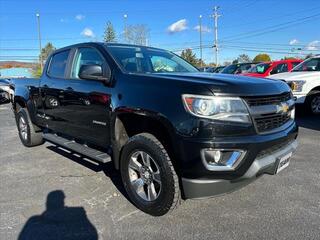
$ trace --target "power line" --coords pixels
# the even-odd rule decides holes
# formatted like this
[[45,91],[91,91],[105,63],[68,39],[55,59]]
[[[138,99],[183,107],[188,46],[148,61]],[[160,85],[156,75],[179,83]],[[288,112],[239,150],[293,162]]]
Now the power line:
[[275,25],[270,26],[265,28],[261,30],[256,30],[250,31],[243,33],[232,35],[224,38],[222,39],[233,40],[237,40],[242,39],[248,37],[258,36],[263,34],[268,33],[274,32],[279,30],[287,28],[291,26],[295,26],[298,24],[304,23],[313,19],[320,16],[320,13],[318,13],[313,15],[301,18],[283,23]]
[[224,47],[222,48],[229,49],[231,49],[235,50],[233,49],[239,50],[253,52],[259,52],[259,53],[263,52],[268,53],[283,54],[303,55],[309,55],[305,53],[296,53],[284,51],[279,51],[265,50],[261,51],[263,50],[258,50],[243,48],[226,47]]
[[[50,41],[51,40],[82,40],[86,39],[87,40],[91,40],[85,37],[50,37],[48,38],[42,38],[42,40]],[[39,39],[37,38],[15,38],[1,39],[0,37],[0,42],[4,42],[17,41],[34,41]]]
[[300,50],[307,51],[318,51],[316,50],[305,49],[299,48],[293,48],[295,47],[287,48],[281,48],[265,47],[260,47],[244,46],[223,44],[223,45],[220,46],[227,47],[243,48],[244,47],[250,49],[255,49],[263,51],[263,49],[279,50],[284,51],[286,50],[289,51],[297,50],[302,51]]
[[32,48],[0,48],[1,51],[37,51],[40,49]]
[[307,43],[294,44],[290,45],[291,44],[277,43],[269,43],[253,42],[247,42],[231,41],[220,41],[223,43],[234,43],[238,44],[253,45],[259,46],[263,45],[268,46],[286,46],[299,47],[303,47],[307,46]]
[[[320,9],[320,7],[313,7],[315,8],[311,8],[300,10],[302,11],[291,12],[287,14],[283,14],[270,17],[261,19],[262,22],[263,20],[263,23],[267,22],[271,20],[279,19],[280,18],[284,18],[290,16],[297,16],[295,15],[307,12],[310,14],[310,12],[315,11],[319,9]],[[242,22],[241,24],[237,24],[225,25],[222,27],[225,29],[233,28],[237,27],[244,26],[252,25],[252,19],[251,19],[247,21],[246,20],[243,24],[243,21],[240,22]]]

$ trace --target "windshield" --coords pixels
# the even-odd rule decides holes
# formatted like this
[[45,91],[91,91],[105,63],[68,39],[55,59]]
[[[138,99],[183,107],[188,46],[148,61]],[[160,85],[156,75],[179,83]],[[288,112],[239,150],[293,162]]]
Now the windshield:
[[292,72],[309,71],[320,71],[320,58],[310,58],[301,63],[292,70]]
[[263,64],[258,64],[255,66],[251,67],[248,71],[248,73],[254,73],[263,74],[267,71],[271,64],[269,63],[261,63]]
[[218,66],[220,67],[216,67],[214,71],[214,73],[219,73],[226,67],[224,66]]
[[106,45],[107,50],[108,50],[115,60],[125,71],[133,73],[154,73],[177,72],[198,72],[199,70],[181,58],[174,54],[168,51],[157,49],[145,47],[126,46],[116,45]]
[[230,65],[226,67],[221,71],[221,73],[232,74],[238,69],[239,65]]

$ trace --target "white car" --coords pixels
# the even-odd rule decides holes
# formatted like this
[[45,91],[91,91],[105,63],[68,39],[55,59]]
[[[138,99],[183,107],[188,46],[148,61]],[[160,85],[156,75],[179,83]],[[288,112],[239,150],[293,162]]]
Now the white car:
[[5,96],[8,100],[12,99],[12,98],[14,95],[14,91],[11,86],[10,81],[6,79],[0,79],[0,90],[4,91],[5,94],[6,92],[6,96]]
[[290,72],[282,73],[273,75],[268,78],[284,80],[290,85],[294,95],[297,104],[305,104],[308,110],[315,114],[320,114],[320,56],[316,56],[308,59],[298,65]]

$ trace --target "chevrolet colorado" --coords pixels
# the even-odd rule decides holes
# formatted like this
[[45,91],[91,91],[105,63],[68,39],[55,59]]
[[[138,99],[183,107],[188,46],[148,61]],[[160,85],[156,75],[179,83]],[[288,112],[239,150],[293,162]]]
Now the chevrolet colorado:
[[112,161],[116,169],[120,171],[122,180],[130,200],[140,209],[149,214],[157,216],[165,214],[179,205],[181,199],[209,197],[233,191],[251,182],[264,174],[276,174],[288,166],[292,153],[296,150],[298,129],[294,120],[294,101],[289,86],[282,81],[221,74],[203,73],[176,55],[168,51],[150,47],[111,43],[84,43],[63,48],[54,52],[48,59],[41,78],[15,81],[15,90],[13,106],[20,138],[23,144],[28,147],[39,145],[46,141],[99,162],[105,163]]

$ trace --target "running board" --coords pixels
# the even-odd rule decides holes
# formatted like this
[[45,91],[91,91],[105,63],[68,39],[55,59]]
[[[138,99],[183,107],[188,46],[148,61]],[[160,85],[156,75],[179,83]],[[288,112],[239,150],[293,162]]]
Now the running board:
[[55,134],[49,133],[44,133],[43,136],[44,139],[61,147],[68,150],[75,152],[92,159],[97,161],[103,163],[111,162],[111,158],[108,154],[89,147],[85,145],[83,145],[59,136]]

